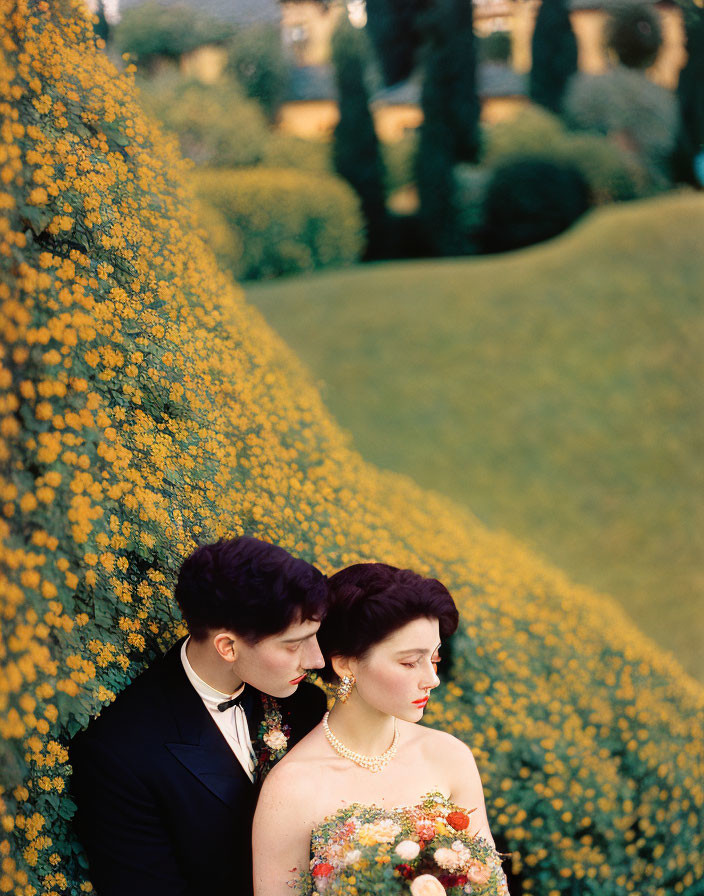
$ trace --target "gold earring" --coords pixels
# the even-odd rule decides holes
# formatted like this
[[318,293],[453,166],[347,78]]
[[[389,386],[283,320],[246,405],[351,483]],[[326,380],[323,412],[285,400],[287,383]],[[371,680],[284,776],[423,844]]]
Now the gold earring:
[[336,697],[341,703],[345,703],[347,701],[356,681],[355,677],[346,675],[342,679],[336,693]]

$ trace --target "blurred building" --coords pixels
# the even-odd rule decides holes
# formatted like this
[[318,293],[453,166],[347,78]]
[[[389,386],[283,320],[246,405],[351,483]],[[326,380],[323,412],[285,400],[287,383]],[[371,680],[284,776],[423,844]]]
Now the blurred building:
[[[218,19],[225,23],[244,26],[265,23],[281,23],[281,9],[278,0],[149,0],[165,7],[188,6],[208,17]],[[117,0],[117,10],[120,15],[128,9],[143,5],[147,0]]]
[[[611,63],[604,39],[604,27],[616,0],[570,0],[570,18],[578,43],[578,63],[580,71],[591,74],[603,73]],[[662,86],[672,89],[676,86],[679,74],[686,61],[684,26],[681,6],[670,0],[661,0],[653,4],[660,17],[663,35],[663,45],[655,64],[648,71],[649,78]],[[512,39],[512,66],[518,72],[529,72],[531,65],[531,40],[540,0],[509,0],[508,5],[513,7],[513,15],[507,23]],[[502,5],[507,0],[478,0],[489,9],[493,4]]]

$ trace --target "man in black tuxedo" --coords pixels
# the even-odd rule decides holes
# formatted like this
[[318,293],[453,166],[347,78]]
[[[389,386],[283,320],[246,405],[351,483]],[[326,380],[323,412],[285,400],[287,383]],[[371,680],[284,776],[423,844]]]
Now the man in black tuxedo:
[[326,708],[323,691],[303,681],[306,671],[325,665],[315,636],[327,604],[327,581],[319,570],[280,548],[246,536],[200,547],[182,564],[175,594],[190,634],[144,672],[71,742],[70,759],[73,767],[72,790],[77,806],[76,829],[88,855],[91,879],[99,896],[251,896],[251,826],[259,785],[266,769],[319,722]]

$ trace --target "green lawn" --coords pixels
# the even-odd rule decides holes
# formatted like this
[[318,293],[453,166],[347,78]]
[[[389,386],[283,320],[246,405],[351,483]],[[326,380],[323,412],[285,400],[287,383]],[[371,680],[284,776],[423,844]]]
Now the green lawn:
[[644,630],[677,655],[688,670],[704,680],[704,315],[704,196],[684,194],[600,210],[561,238],[538,247],[494,258],[382,264],[249,286],[247,295],[320,378],[328,405],[368,460],[398,471],[465,504],[492,527],[509,530],[560,566],[574,579],[617,596]]

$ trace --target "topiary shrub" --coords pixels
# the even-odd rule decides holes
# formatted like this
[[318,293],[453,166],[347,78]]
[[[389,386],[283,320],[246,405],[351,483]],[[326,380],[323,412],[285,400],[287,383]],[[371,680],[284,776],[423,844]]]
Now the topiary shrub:
[[648,193],[648,178],[644,167],[634,155],[621,148],[608,139],[596,134],[569,134],[555,149],[554,160],[574,165],[584,176],[589,186],[593,204],[600,205],[611,202],[632,200]]
[[73,830],[66,741],[178,635],[181,622],[171,594],[178,565],[196,541],[245,531],[276,542],[329,571],[359,560],[378,559],[438,576],[452,589],[462,613],[453,681],[436,692],[429,719],[471,743],[485,781],[489,811],[501,849],[513,852],[514,894],[696,896],[702,876],[702,785],[704,696],[701,688],[638,632],[611,602],[572,584],[505,534],[490,533],[466,510],[364,463],[329,416],[302,366],[216,266],[198,231],[182,162],[135,102],[133,84],[93,48],[90,23],[79,0],[0,0],[0,159],[0,496],[0,893],[76,896],[91,890]]
[[528,155],[538,155],[561,162],[574,164],[582,173],[589,184],[594,204],[633,199],[647,194],[649,186],[649,177],[638,157],[604,136],[598,134],[568,131],[559,119],[546,110],[533,106],[525,109],[513,119],[498,123],[485,130],[484,166],[493,167],[508,160]]
[[181,152],[198,164],[230,167],[255,165],[261,163],[265,156],[270,136],[265,117],[258,105],[244,96],[240,88],[232,81],[223,81],[215,85],[208,85],[173,74],[164,74],[157,77],[140,80],[141,99],[148,111],[178,137]]
[[235,236],[229,251],[220,257],[240,279],[259,279],[351,263],[358,258],[363,244],[362,225],[358,201],[353,191],[339,178],[289,169],[254,168],[234,170],[198,170],[194,172],[194,184],[201,198],[221,214]]
[[588,183],[578,168],[572,164],[556,161],[549,157],[527,156],[502,163],[494,170],[487,186],[484,202],[482,235],[485,250],[491,252],[511,250],[531,245],[556,236],[564,231],[589,209],[591,200]]
[[498,122],[483,129],[483,141],[482,164],[488,167],[492,167],[510,157],[544,152],[546,148],[557,144],[563,138],[565,130],[560,118],[539,105],[528,105],[517,113],[513,118]]
[[272,132],[266,144],[261,165],[272,168],[292,168],[304,171],[328,174],[334,174],[331,156],[331,146],[328,142],[305,139],[291,135]]

